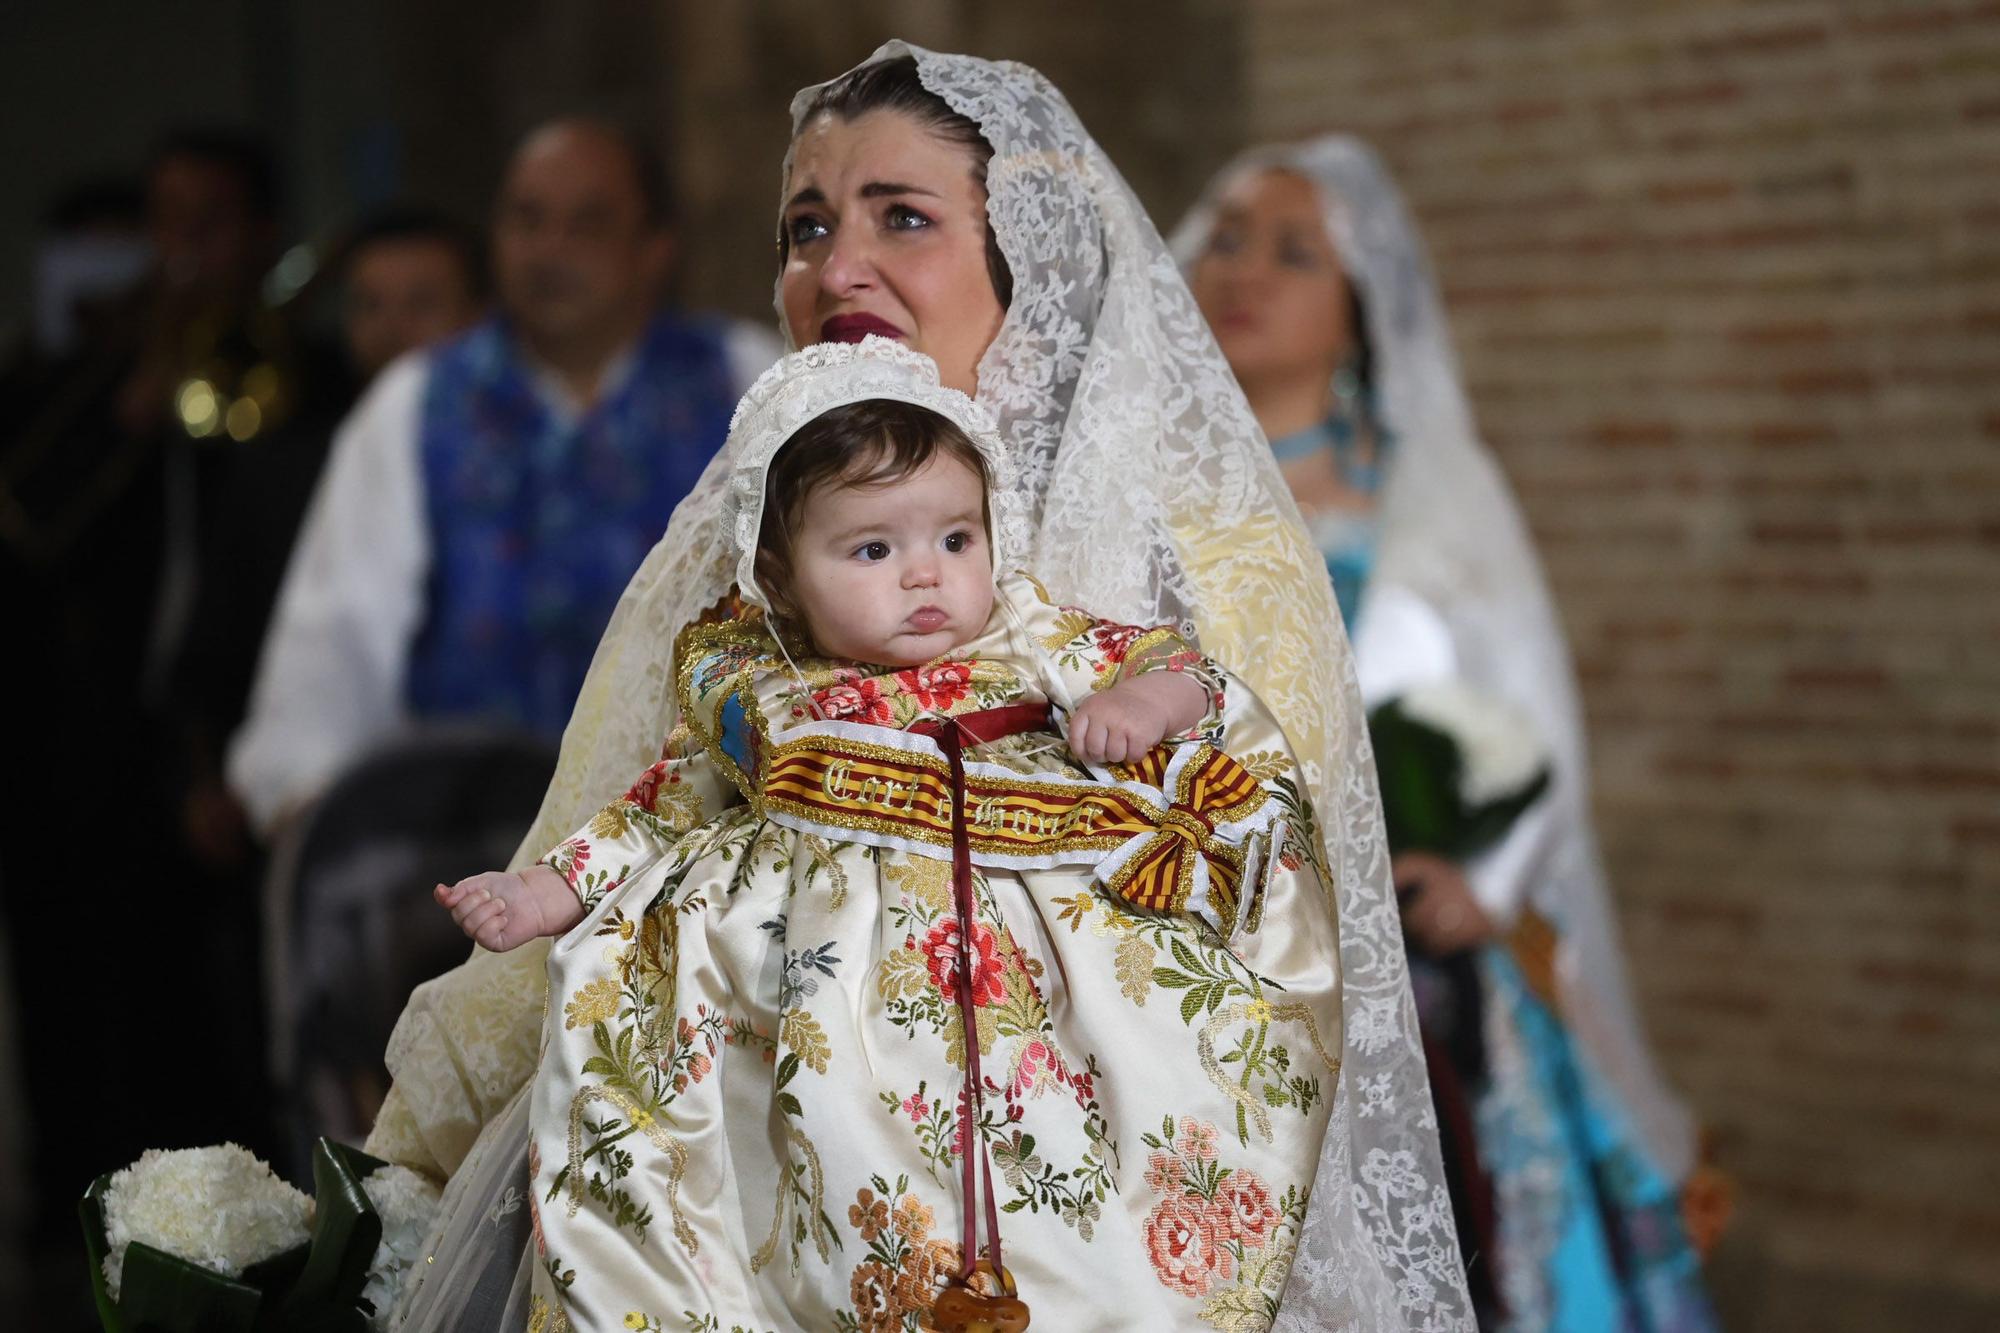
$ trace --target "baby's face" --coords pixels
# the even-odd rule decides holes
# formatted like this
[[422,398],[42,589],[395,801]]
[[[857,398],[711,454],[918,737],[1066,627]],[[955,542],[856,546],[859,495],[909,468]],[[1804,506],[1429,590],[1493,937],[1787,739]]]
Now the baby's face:
[[968,464],[942,450],[920,469],[901,480],[879,485],[828,484],[808,495],[792,546],[790,591],[817,648],[824,655],[897,668],[923,663],[968,642],[983,630],[995,599],[991,553],[984,525],[982,480]]

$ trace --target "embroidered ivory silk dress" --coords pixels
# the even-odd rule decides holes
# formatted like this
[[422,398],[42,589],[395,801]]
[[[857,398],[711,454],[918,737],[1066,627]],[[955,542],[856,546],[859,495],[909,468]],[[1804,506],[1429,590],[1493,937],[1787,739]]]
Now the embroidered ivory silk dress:
[[[1310,807],[1282,731],[1250,691],[1167,630],[1136,630],[1049,603],[1031,578],[1005,577],[984,633],[945,658],[903,671],[780,657],[756,610],[687,629],[678,650],[683,720],[659,764],[546,858],[580,893],[588,915],[552,948],[545,1045],[531,1110],[537,1261],[534,1328],[925,1330],[940,1283],[961,1269],[965,1153],[991,1175],[1006,1263],[1041,1329],[1267,1328],[1289,1269],[1337,1078],[1341,1026],[1338,942]],[[966,718],[957,734],[992,735],[978,719],[1060,712],[1131,672],[1190,669],[1211,689],[1212,709],[1194,733],[1118,770],[1086,770],[1047,724],[964,748],[960,806],[938,718]],[[970,940],[954,912],[953,810],[970,853]],[[977,1099],[967,1098],[966,996],[976,1037]]]

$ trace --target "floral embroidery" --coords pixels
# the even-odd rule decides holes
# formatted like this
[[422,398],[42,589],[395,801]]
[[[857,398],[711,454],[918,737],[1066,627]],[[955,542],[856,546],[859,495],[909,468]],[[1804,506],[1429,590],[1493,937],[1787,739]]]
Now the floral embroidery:
[[1092,628],[1091,635],[1099,652],[1107,664],[1114,667],[1122,664],[1131,645],[1143,632],[1141,627],[1114,624],[1109,622],[1100,622]]
[[1185,1199],[1167,1199],[1156,1206],[1144,1223],[1148,1256],[1162,1284],[1189,1297],[1206,1295],[1214,1281],[1219,1263],[1214,1232],[1207,1212]]
[[[957,919],[946,919],[933,927],[924,939],[921,948],[926,958],[931,982],[945,998],[956,1001],[959,971],[966,966]],[[970,967],[970,990],[974,1005],[981,1007],[1000,1002],[1005,998],[1004,969],[997,952],[994,934],[984,923],[972,923],[973,952],[977,957]]]
[[973,676],[972,664],[961,661],[940,661],[898,672],[894,677],[918,708],[926,712],[942,712],[964,699],[971,693]]
[[[1118,1151],[1097,1098],[1098,1069],[1094,1055],[1078,1064],[1063,1056],[1036,980],[1044,969],[1006,932],[987,925],[994,912],[985,878],[975,872],[974,887],[980,918],[973,922],[971,950],[961,951],[957,919],[949,914],[949,866],[928,858],[909,856],[884,865],[884,881],[902,891],[889,909],[889,920],[906,931],[904,946],[878,964],[875,984],[891,1023],[912,1033],[928,1032],[943,1040],[945,1057],[956,1069],[966,1067],[965,1038],[956,1002],[956,969],[971,958],[976,1034],[982,1055],[996,1054],[1007,1041],[1002,1077],[986,1074],[984,1118],[973,1124],[962,1087],[953,1097],[928,1097],[926,1084],[907,1097],[893,1090],[879,1093],[886,1110],[907,1117],[932,1179],[943,1184],[977,1132],[992,1154],[992,1165],[1016,1196],[1003,1205],[1007,1212],[1051,1210],[1087,1242],[1109,1194]],[[1034,1135],[1021,1127],[1027,1103],[1060,1088],[1068,1089],[1083,1114],[1082,1130],[1089,1146],[1074,1163],[1051,1163],[1038,1151]]]
[[560,873],[573,889],[580,888],[580,877],[591,856],[591,844],[582,837],[572,837],[558,846],[543,859],[543,863]]
[[[1214,1085],[1237,1104],[1235,1121],[1238,1141],[1247,1145],[1253,1132],[1267,1141],[1272,1138],[1271,1111],[1285,1107],[1309,1118],[1325,1097],[1318,1074],[1273,1033],[1278,1024],[1295,1024],[1304,1029],[1313,1052],[1331,1072],[1339,1068],[1306,1009],[1294,1003],[1276,1003],[1265,997],[1270,984],[1213,941],[1175,930],[1170,920],[1150,914],[1128,912],[1101,893],[1087,891],[1054,900],[1060,908],[1056,921],[1075,932],[1087,925],[1098,935],[1120,937],[1113,956],[1122,992],[1140,1008],[1159,990],[1181,991],[1179,1010],[1182,1021],[1196,1031],[1204,1068]],[[1234,1047],[1221,1051],[1217,1039],[1233,1037]],[[1158,961],[1163,950],[1172,965]]]
[[616,1016],[621,995],[621,988],[618,978],[604,975],[588,983],[574,994],[565,1009],[565,1028],[571,1030],[610,1020]]
[[[937,1291],[958,1270],[956,1175],[970,1153],[988,1156],[1011,1244],[1070,1246],[1089,1268],[1154,1307],[1186,1303],[1177,1322],[1227,1329],[1266,1329],[1303,1221],[1304,1188],[1291,1143],[1324,1116],[1325,1073],[1308,1066],[1292,975],[1265,979],[1200,930],[1109,902],[1080,880],[1046,908],[1057,951],[1041,952],[1041,926],[1020,937],[1018,885],[974,871],[974,922],[962,933],[952,906],[950,862],[792,829],[769,819],[753,788],[768,720],[804,721],[812,708],[846,721],[894,726],[1043,696],[1042,677],[1061,665],[1072,696],[1191,650],[1169,630],[1104,625],[1080,613],[1067,624],[1052,609],[1028,629],[1040,641],[1052,625],[1068,633],[1033,670],[1004,658],[943,659],[896,671],[802,658],[797,672],[776,662],[754,619],[704,643],[677,678],[688,730],[581,834],[550,855],[582,884],[626,889],[595,904],[588,943],[567,949],[546,1032],[575,1091],[568,1144],[536,1122],[548,1170],[533,1190],[550,1248],[573,1251],[579,1207],[597,1236],[678,1249],[700,1266],[734,1264],[754,1284],[811,1290],[819,1324],[851,1332],[924,1333]],[[773,1159],[759,1172],[745,1256],[733,1229],[711,1231],[677,1191],[710,1200],[714,1175],[687,1134],[719,1111],[725,1071],[731,1111],[768,1100]],[[1148,1044],[1128,1043],[1104,1066],[1044,994],[1056,966],[1097,968],[1090,999],[1126,997]],[[1127,1106],[1151,1090],[1177,1111],[1141,1161],[1120,1158],[1147,1126],[1144,1104],[1114,1121],[1099,1102],[1112,1076]],[[692,1305],[632,1311],[640,1329],[724,1333],[744,1311]],[[982,746],[981,759],[1032,774],[1070,761],[1045,733]],[[710,961],[723,942],[761,960],[750,1011],[716,988]],[[961,967],[971,992],[984,1087],[976,1116],[961,1085],[969,1050],[956,999]],[[1267,786],[1300,778],[1273,727],[1245,764]],[[888,1131],[893,1152],[856,1162],[854,1147]],[[1126,1222],[1086,1253],[1106,1215],[1139,1222],[1133,1243]],[[848,1130],[872,1093],[886,1118]],[[853,1033],[863,1014],[869,1029],[859,1063]]]
[[869,1248],[850,1274],[849,1285],[850,1310],[834,1312],[835,1327],[843,1333],[919,1333],[930,1328],[928,1316],[943,1281],[959,1269],[961,1251],[957,1243],[930,1237],[937,1213],[909,1190],[908,1177],[898,1177],[893,1186],[881,1175],[871,1177],[871,1187],[862,1187],[848,1210],[849,1221]]
[[1275,1314],[1306,1212],[1307,1193],[1294,1185],[1277,1199],[1266,1181],[1248,1167],[1232,1167],[1222,1161],[1214,1124],[1184,1115],[1177,1126],[1171,1116],[1163,1120],[1160,1134],[1143,1136],[1149,1151],[1145,1180],[1148,1189],[1160,1197],[1148,1214],[1143,1227],[1148,1259],[1160,1284],[1179,1295],[1204,1299],[1198,1313],[1203,1322],[1223,1330],[1265,1330]]
[[974,658],[941,659],[886,674],[873,674],[852,664],[821,661],[801,662],[797,674],[789,670],[772,682],[783,687],[767,705],[798,723],[812,717],[902,728],[923,717],[995,707],[1019,699],[1024,689],[1020,673],[1007,662]]
[[752,641],[724,642],[716,651],[700,660],[694,670],[692,680],[695,691],[699,694],[709,693],[751,665],[767,655],[762,644]]
[[838,684],[813,692],[814,711],[822,718],[878,725],[891,725],[894,720],[894,712],[878,678],[862,676],[858,671],[843,668],[839,674],[844,677]]
[[848,1212],[850,1223],[859,1230],[864,1241],[872,1242],[889,1226],[890,1218],[888,1201],[874,1197],[872,1191],[865,1188],[859,1191],[856,1204],[850,1205]]

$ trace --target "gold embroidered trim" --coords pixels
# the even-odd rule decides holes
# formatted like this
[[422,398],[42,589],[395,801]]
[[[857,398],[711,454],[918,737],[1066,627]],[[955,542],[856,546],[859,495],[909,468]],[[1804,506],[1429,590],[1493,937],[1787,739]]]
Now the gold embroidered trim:
[[[788,1140],[803,1151],[806,1157],[810,1187],[808,1198],[811,1220],[810,1230],[820,1262],[830,1262],[829,1231],[824,1221],[824,1180],[821,1160],[809,1137],[795,1125],[787,1123]],[[789,1170],[781,1177],[770,1235],[751,1258],[750,1271],[755,1276],[775,1257],[784,1218],[792,1198]]]
[[689,1162],[688,1150],[660,1124],[656,1113],[641,1108],[627,1093],[602,1085],[581,1088],[571,1101],[568,1131],[568,1186],[567,1215],[574,1218],[584,1198],[582,1133],[584,1113],[593,1102],[606,1101],[619,1110],[668,1158],[667,1197],[673,1233],[690,1254],[698,1252],[698,1242],[678,1202],[679,1190]]

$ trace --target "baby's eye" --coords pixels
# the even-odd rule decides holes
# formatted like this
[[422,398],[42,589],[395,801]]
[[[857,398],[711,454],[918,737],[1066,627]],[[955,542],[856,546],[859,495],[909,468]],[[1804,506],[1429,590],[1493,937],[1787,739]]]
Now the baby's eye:
[[973,539],[970,533],[963,531],[959,531],[947,535],[943,541],[944,549],[950,553],[962,553],[971,547]]
[[890,552],[888,543],[878,540],[864,544],[857,549],[855,553],[858,558],[868,562],[878,562],[887,558]]
[[810,214],[800,214],[787,220],[785,225],[788,240],[792,246],[804,245],[827,234],[829,229],[818,216]]

